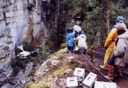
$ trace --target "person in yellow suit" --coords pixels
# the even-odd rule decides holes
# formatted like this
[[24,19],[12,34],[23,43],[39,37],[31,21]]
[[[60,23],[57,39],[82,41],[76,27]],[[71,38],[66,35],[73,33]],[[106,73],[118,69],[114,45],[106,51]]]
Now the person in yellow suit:
[[[104,46],[106,50],[106,52],[104,58],[103,65],[100,66],[102,69],[107,70],[108,66],[108,60],[112,57],[114,49],[114,45],[117,38],[118,36],[116,27],[115,29],[114,27],[108,35],[105,42]],[[116,19],[116,25],[115,26],[119,23],[125,24],[124,23],[124,18],[122,16],[118,16]]]

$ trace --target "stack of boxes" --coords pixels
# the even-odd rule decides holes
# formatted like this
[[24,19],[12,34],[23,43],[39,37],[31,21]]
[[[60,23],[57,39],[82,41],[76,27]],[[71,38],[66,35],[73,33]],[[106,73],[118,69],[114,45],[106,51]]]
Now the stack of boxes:
[[[67,77],[67,88],[117,88],[117,87],[116,83],[112,83],[108,82],[97,81],[97,74],[95,74],[91,72],[86,76],[86,79],[85,76],[85,69],[81,68],[75,68],[73,75],[73,77]],[[80,87],[80,81],[82,83],[82,87]]]
[[90,72],[84,80],[83,83],[83,88],[92,88],[94,84],[94,83],[97,79],[97,75],[91,72]]
[[75,70],[73,74],[74,76],[78,78],[78,81],[82,81],[84,79],[85,75],[85,69],[81,68],[75,68]]
[[112,82],[108,82],[96,81],[94,87],[95,88],[117,88],[117,87],[116,83]]
[[78,82],[77,77],[67,77],[67,87],[70,88],[77,88],[78,86]]

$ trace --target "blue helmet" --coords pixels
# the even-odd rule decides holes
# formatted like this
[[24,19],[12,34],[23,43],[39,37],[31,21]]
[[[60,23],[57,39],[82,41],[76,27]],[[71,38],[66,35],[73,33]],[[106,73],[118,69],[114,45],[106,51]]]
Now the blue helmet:
[[125,17],[120,16],[119,15],[116,19],[117,22],[122,21],[126,20],[123,18]]

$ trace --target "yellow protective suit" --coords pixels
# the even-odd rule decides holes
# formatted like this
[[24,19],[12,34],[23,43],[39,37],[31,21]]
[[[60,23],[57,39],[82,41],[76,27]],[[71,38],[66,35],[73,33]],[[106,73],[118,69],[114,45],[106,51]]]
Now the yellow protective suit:
[[112,29],[110,33],[109,33],[105,42],[104,47],[107,49],[105,54],[103,68],[106,69],[107,69],[108,63],[109,58],[110,59],[113,54],[114,49],[114,45],[118,35],[117,33],[117,29],[115,28],[113,29]]

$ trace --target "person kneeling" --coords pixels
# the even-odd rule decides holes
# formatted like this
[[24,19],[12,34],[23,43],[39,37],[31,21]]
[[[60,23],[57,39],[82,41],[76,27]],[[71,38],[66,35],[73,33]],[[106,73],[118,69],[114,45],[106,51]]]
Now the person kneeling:
[[86,40],[86,35],[84,34],[80,34],[75,40],[79,41],[78,42],[78,52],[81,54],[86,54],[87,45]]

